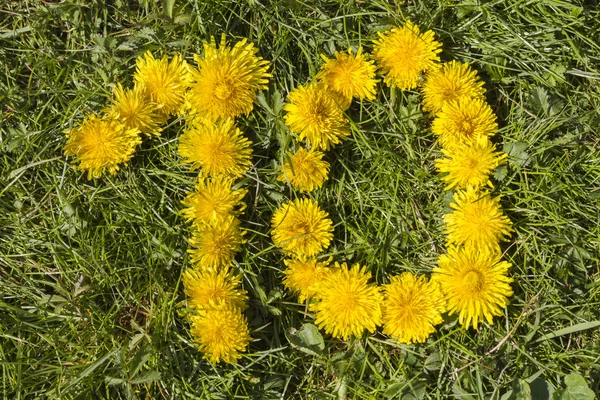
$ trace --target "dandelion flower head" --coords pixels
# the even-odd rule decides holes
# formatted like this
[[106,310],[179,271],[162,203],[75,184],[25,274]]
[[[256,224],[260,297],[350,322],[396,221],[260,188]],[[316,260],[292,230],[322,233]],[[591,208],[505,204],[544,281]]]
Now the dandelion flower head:
[[199,344],[199,350],[204,353],[203,357],[207,359],[214,364],[222,361],[226,363],[235,363],[241,356],[241,352],[245,351],[251,340],[247,321],[238,308],[224,306],[219,308],[206,311],[202,311],[197,315],[191,317],[192,326],[191,333],[194,337],[193,342]]
[[486,185],[493,186],[489,178],[491,173],[500,165],[506,162],[507,154],[503,152],[497,152],[495,145],[491,142],[487,136],[481,136],[467,145],[450,147],[448,150],[442,148],[442,153],[447,157],[435,160],[438,172],[447,173],[447,175],[440,178],[447,183],[446,190],[454,188],[465,188],[469,186],[476,188],[480,188]]
[[449,205],[455,211],[444,216],[446,227],[444,233],[448,235],[447,242],[451,245],[462,245],[493,249],[497,248],[499,241],[504,240],[510,237],[512,228],[510,220],[503,214],[499,201],[500,197],[492,198],[487,191],[479,191],[472,187],[462,190],[457,190],[454,195],[454,202]]
[[382,321],[382,307],[383,297],[376,284],[368,282],[372,275],[367,272],[365,267],[356,264],[349,269],[345,263],[341,264],[336,263],[334,267],[321,283],[317,285],[318,301],[310,305],[310,310],[315,312],[315,322],[319,328],[336,338],[347,340],[350,336],[361,337],[365,330],[372,333]]
[[82,171],[87,171],[88,179],[101,177],[105,171],[113,175],[119,170],[119,164],[126,165],[133,155],[136,147],[141,141],[138,129],[128,128],[119,120],[109,117],[99,118],[93,115],[83,121],[83,123],[67,132],[67,142],[64,153],[68,156],[75,156],[79,164],[77,168]]
[[118,119],[129,129],[137,129],[141,132],[150,135],[159,135],[162,129],[160,126],[166,122],[164,115],[159,112],[156,106],[145,93],[145,89],[139,86],[125,90],[119,83],[114,89],[114,97],[108,113],[111,117]]
[[198,228],[215,217],[219,218],[231,215],[239,215],[245,208],[245,204],[241,201],[248,191],[245,189],[231,189],[234,183],[234,179],[221,175],[216,177],[201,179],[197,184],[194,191],[187,195],[183,202],[186,207],[182,212],[186,219]]
[[464,98],[457,101],[452,101],[445,104],[437,115],[432,124],[432,132],[439,136],[440,144],[445,148],[464,145],[474,141],[481,136],[491,136],[495,134],[498,128],[496,121],[496,117],[487,103],[481,99],[472,99]]
[[272,220],[272,235],[275,245],[287,252],[293,253],[298,256],[313,256],[319,253],[323,250],[328,247],[333,236],[332,231],[333,231],[332,222],[328,217],[328,213],[320,209],[319,205],[314,200],[308,199],[297,199],[295,201],[283,204],[274,214]]
[[190,69],[192,81],[191,88],[187,96],[187,100],[192,111],[203,115],[212,120],[223,118],[234,118],[240,115],[248,115],[252,110],[258,89],[267,89],[268,78],[272,76],[267,71],[270,62],[256,55],[258,49],[246,39],[236,43],[233,47],[228,46],[225,36],[223,34],[218,48],[213,37],[209,43],[204,43],[204,56],[193,55],[198,67]]
[[397,87],[403,90],[409,90],[417,87],[421,73],[436,67],[441,49],[441,44],[434,40],[434,33],[430,30],[420,34],[420,28],[408,20],[402,28],[394,28],[384,33],[378,32],[379,38],[374,41],[374,48],[371,56],[378,64],[380,70],[384,76],[384,81],[388,86]]
[[477,330],[478,323],[485,320],[489,323],[493,324],[493,316],[502,316],[502,311],[508,304],[508,299],[513,293],[509,284],[513,280],[507,276],[507,272],[511,265],[507,262],[500,260],[500,253],[486,249],[472,246],[456,247],[448,247],[448,253],[440,256],[438,262],[438,267],[433,269],[432,280],[440,284],[446,300],[449,315],[459,313],[459,323],[466,328],[472,327]]
[[334,101],[340,109],[342,111],[347,111],[350,107],[352,103],[352,97],[346,97],[343,93],[335,91],[330,88],[323,83],[319,83],[324,89],[327,93]]
[[230,266],[236,253],[240,251],[244,233],[240,228],[240,223],[238,219],[230,215],[229,216],[218,218],[213,218],[200,229],[194,232],[190,239],[190,243],[194,248],[188,250],[191,256],[191,260],[197,270],[210,270],[208,269],[220,270],[225,269]]
[[183,283],[190,307],[196,310],[207,310],[217,308],[224,306],[237,308],[243,311],[247,308],[246,302],[248,301],[247,292],[239,287],[241,278],[229,271],[221,271],[209,270],[205,271],[189,269],[183,273]]
[[225,175],[235,178],[243,176],[251,166],[251,143],[236,126],[232,119],[226,119],[215,122],[201,121],[195,123],[183,133],[179,140],[178,152],[184,159],[184,163],[191,163],[191,170],[200,169],[201,176],[212,176]]
[[407,344],[414,343],[423,343],[436,330],[434,326],[444,322],[441,315],[445,310],[445,301],[438,282],[429,281],[424,276],[418,277],[406,271],[399,276],[392,277],[390,284],[384,285],[385,299],[383,309],[383,322],[384,328],[383,333],[388,335],[398,342]]
[[298,301],[303,302],[317,296],[318,294],[316,287],[325,277],[329,270],[327,264],[331,261],[320,262],[313,258],[301,257],[297,259],[290,259],[283,261],[287,267],[284,271],[285,276],[283,280],[284,286],[291,292],[298,295]]
[[328,59],[325,55],[321,55],[325,62],[321,67],[321,71],[317,74],[316,78],[320,80],[329,88],[347,98],[356,97],[360,99],[366,99],[373,100],[375,97],[375,88],[377,81],[375,78],[376,68],[373,61],[367,59],[367,55],[362,52],[362,47],[359,48],[355,56],[350,48],[347,53],[335,52],[335,59]]
[[288,153],[287,158],[282,168],[282,172],[278,179],[280,181],[288,181],[294,188],[303,192],[310,192],[321,187],[328,176],[329,168],[329,163],[323,160],[324,153],[320,151],[308,150],[301,148],[294,154]]
[[329,150],[332,146],[341,142],[350,134],[349,123],[340,106],[325,85],[313,82],[306,85],[296,87],[288,96],[289,103],[285,104],[283,108],[287,113],[284,118],[286,124],[294,134],[298,135],[301,140],[306,140],[307,144],[313,148],[318,149]]
[[462,63],[454,60],[447,63],[442,64],[441,68],[431,69],[427,75],[422,88],[424,94],[423,103],[423,110],[431,112],[435,114],[441,110],[444,104],[450,101],[457,101],[461,99],[482,98],[486,90],[483,87],[483,82],[478,79],[477,72],[470,67],[468,63]]
[[144,55],[137,58],[136,65],[136,71],[133,78],[136,85],[145,91],[152,101],[155,102],[163,115],[172,115],[180,113],[184,105],[184,101],[185,93],[189,85],[189,77],[186,64],[178,54],[174,55],[170,62],[166,56],[159,60],[154,58],[151,52],[147,51]]

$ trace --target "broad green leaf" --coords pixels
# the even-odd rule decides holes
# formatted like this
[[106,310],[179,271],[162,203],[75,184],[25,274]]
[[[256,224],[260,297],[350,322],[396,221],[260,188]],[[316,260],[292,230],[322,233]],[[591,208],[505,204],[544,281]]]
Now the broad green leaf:
[[140,347],[140,348],[135,355],[132,363],[132,367],[131,376],[134,377],[138,372],[146,363],[152,354],[151,350],[149,346],[144,345]]
[[141,384],[160,380],[161,378],[161,373],[158,371],[149,371],[137,379],[132,380],[131,383],[134,384]]
[[540,87],[536,87],[531,95],[531,101],[536,111],[544,113],[548,112],[549,106],[549,97],[547,92],[544,88]]
[[526,380],[520,379],[515,379],[512,386],[512,389],[510,390],[501,397],[501,400],[532,400],[532,392],[530,386]]
[[549,384],[544,376],[539,376],[532,380],[529,377],[527,380],[531,389],[532,396],[532,400],[551,400],[554,392],[554,389],[551,384]]
[[324,340],[317,327],[312,324],[303,324],[299,331],[291,327],[286,334],[286,335],[291,345],[308,354],[316,356],[321,356],[325,347]]
[[435,351],[426,358],[424,364],[424,369],[428,371],[438,371],[441,369],[442,363],[441,361],[439,352]]
[[595,396],[594,392],[588,387],[586,380],[582,376],[578,374],[573,373],[566,376],[564,380],[566,387],[557,391],[552,398],[555,400],[594,400]]
[[119,385],[124,383],[126,382],[125,379],[107,376],[105,378],[105,383],[109,386]]
[[192,16],[191,14],[183,13],[178,15],[174,18],[174,23],[183,25],[185,24],[189,24],[192,20]]
[[171,19],[173,18],[174,12],[173,13],[176,0],[164,0],[164,11],[166,15],[167,16]]
[[528,143],[521,141],[517,142],[511,142],[504,144],[503,151],[508,154],[509,158],[509,164],[513,164],[520,167],[524,166],[530,162],[530,158],[529,154],[526,150],[528,147]]
[[493,176],[496,180],[501,181],[502,181],[506,178],[508,170],[506,165],[500,165],[500,166],[496,168],[497,169],[493,172]]
[[385,392],[384,396],[389,399],[417,400],[421,400],[425,397],[426,389],[425,383],[421,380],[414,379],[406,382],[399,382],[391,384]]

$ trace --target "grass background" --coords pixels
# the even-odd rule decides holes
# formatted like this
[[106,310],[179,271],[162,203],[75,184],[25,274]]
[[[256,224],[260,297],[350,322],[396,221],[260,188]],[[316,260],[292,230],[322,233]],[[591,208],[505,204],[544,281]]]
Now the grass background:
[[[0,356],[3,399],[145,398],[160,399],[292,398],[321,399],[339,398],[586,399],[584,386],[600,391],[600,227],[600,71],[600,14],[596,1],[528,0],[296,1],[292,0],[124,1],[2,1],[0,7]],[[504,316],[476,331],[464,331],[450,318],[426,344],[415,346],[396,345],[380,334],[347,343],[313,334],[310,316],[282,289],[282,255],[272,246],[269,235],[270,217],[282,200],[295,196],[290,189],[275,181],[283,150],[295,146],[283,123],[281,108],[289,90],[313,77],[321,63],[319,55],[362,45],[369,51],[377,32],[408,19],[434,31],[443,44],[442,60],[468,61],[479,71],[501,128],[493,140],[510,155],[509,164],[495,172],[496,191],[516,230],[511,242],[504,245],[505,259],[513,263],[514,294]],[[149,49],[157,54],[181,53],[187,60],[202,49],[202,42],[225,31],[232,40],[249,37],[272,64],[273,77],[269,90],[261,94],[256,110],[239,124],[253,142],[254,165],[242,183],[249,189],[245,219],[248,242],[235,260],[251,298],[248,316],[254,340],[238,366],[212,366],[203,360],[193,344],[183,315],[181,273],[189,264],[186,239],[190,232],[179,213],[184,195],[192,186],[194,175],[179,163],[176,147],[182,124],[174,120],[161,137],[145,141],[131,162],[117,176],[88,181],[63,157],[64,131],[79,123],[85,115],[102,110],[115,82],[130,83],[136,57]],[[327,154],[333,168],[327,186],[313,195],[335,222],[335,238],[328,252],[336,261],[367,264],[379,284],[405,270],[428,275],[444,247],[442,219],[451,197],[435,172],[433,160],[440,155],[426,115],[421,112],[418,92],[399,92],[380,85],[377,101],[352,104],[349,114],[353,121],[353,137]],[[586,382],[580,384],[566,375],[579,373]]]

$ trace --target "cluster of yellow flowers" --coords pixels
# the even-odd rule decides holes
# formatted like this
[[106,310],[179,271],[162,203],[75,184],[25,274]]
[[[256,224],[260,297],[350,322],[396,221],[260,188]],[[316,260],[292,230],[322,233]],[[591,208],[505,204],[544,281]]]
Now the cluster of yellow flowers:
[[500,241],[508,239],[511,233],[511,222],[502,212],[499,202],[500,196],[492,197],[487,187],[491,187],[490,174],[500,165],[506,162],[507,154],[497,151],[490,138],[498,129],[496,118],[489,105],[485,102],[483,84],[467,63],[452,61],[440,65],[428,73],[422,86],[423,98],[423,108],[434,116],[432,131],[438,136],[444,158],[436,160],[437,171],[446,174],[441,178],[447,183],[446,190],[454,189],[454,202],[450,205],[454,211],[444,217],[448,253],[440,255],[437,268],[433,270],[432,281],[439,282],[449,316],[458,312],[459,323],[465,327],[477,328],[479,322],[486,321],[491,324],[494,316],[500,316],[513,292],[509,284],[512,280],[507,274],[511,264],[501,260]]
[[[272,221],[272,235],[274,243],[287,254],[284,284],[290,291],[298,295],[300,301],[308,301],[319,327],[336,337],[347,338],[351,335],[359,336],[366,327],[372,332],[381,321],[381,302],[383,298],[376,285],[369,284],[370,275],[363,266],[355,265],[350,268],[344,263],[329,267],[330,260],[319,261],[316,257],[328,247],[333,236],[333,227],[327,213],[320,208],[317,202],[309,198],[299,198],[284,204],[274,213]],[[294,153],[288,153],[281,169],[280,181],[285,181],[298,191],[308,193],[322,186],[329,173],[329,164],[323,159],[325,155],[321,150],[328,150],[350,136],[350,122],[345,112],[350,106],[353,98],[373,100],[375,96],[376,78],[376,68],[373,61],[359,48],[355,54],[350,48],[347,53],[336,52],[334,60],[323,56],[324,62],[314,81],[297,87],[288,96],[288,102],[284,107],[286,124],[292,133],[305,142],[308,149],[301,147]]]
[[[300,196],[281,205],[272,217],[272,239],[285,255],[284,286],[309,306],[320,329],[343,340],[383,327],[383,333],[402,343],[424,342],[443,320],[442,313],[457,314],[465,329],[501,314],[512,292],[507,274],[510,264],[501,260],[499,242],[511,236],[511,222],[502,213],[498,198],[490,195],[490,173],[508,158],[489,141],[498,128],[490,106],[485,102],[483,84],[468,64],[455,61],[440,63],[441,46],[431,30],[423,33],[409,21],[402,27],[378,34],[371,55],[358,51],[336,52],[333,60],[323,56],[324,63],[313,81],[295,88],[287,97],[285,123],[298,140],[295,152],[286,153],[278,178],[305,195],[323,186],[331,168],[324,154],[349,136],[351,123],[346,113],[354,99],[375,100],[378,70],[387,85],[404,90],[421,89],[424,109],[433,115],[432,132],[438,136],[444,158],[435,161],[448,190],[455,189],[453,212],[445,217],[448,253],[441,255],[430,279],[407,272],[394,276],[382,287],[369,281],[372,277],[365,266],[334,263],[318,255],[328,248],[333,237],[333,222],[314,199]],[[193,267],[183,274],[184,289],[191,309],[191,332],[202,353],[212,362],[235,362],[251,341],[247,321],[242,312],[247,308],[248,293],[241,288],[241,276],[232,269],[235,254],[241,250],[245,233],[238,218],[246,208],[243,199],[247,192],[237,180],[251,168],[251,143],[237,126],[235,119],[252,111],[258,90],[266,89],[269,62],[256,55],[258,50],[245,39],[230,47],[223,35],[218,46],[214,39],[204,45],[202,56],[194,55],[196,66],[189,65],[178,55],[157,59],[149,52],[137,59],[133,89],[116,86],[110,107],[100,116],[90,116],[79,126],[69,131],[65,154],[76,156],[79,169],[88,173],[88,179],[116,173],[120,165],[128,163],[141,141],[140,133],[157,136],[172,115],[185,119],[185,130],[179,139],[178,152],[190,169],[200,171],[193,191],[185,195],[183,215],[192,227],[190,256]]]
[[115,86],[110,106],[100,115],[91,115],[84,120],[81,125],[67,131],[67,143],[65,147],[65,156],[75,156],[79,163],[78,170],[87,171],[88,179],[101,177],[104,172],[115,174],[119,169],[119,165],[127,165],[141,141],[141,133],[150,136],[160,134],[169,117],[181,113],[184,105],[184,96],[188,83],[187,65],[177,54],[170,63],[166,56],[157,61],[150,52],[137,59],[133,88],[124,89],[120,83]]
[[265,88],[270,76],[267,72],[269,63],[256,55],[258,50],[245,39],[229,47],[223,34],[218,47],[214,39],[205,44],[202,56],[194,55],[195,67],[183,61],[179,55],[158,60],[149,52],[137,59],[133,88],[124,90],[120,84],[115,87],[112,104],[102,117],[92,116],[67,133],[66,155],[76,156],[81,170],[88,172],[88,179],[100,177],[106,171],[113,174],[132,157],[137,145],[141,143],[140,133],[158,136],[171,115],[185,118],[185,129],[179,140],[178,152],[192,170],[200,169],[195,189],[182,200],[186,207],[182,212],[194,230],[189,242],[193,248],[189,250],[194,268],[184,272],[183,280],[191,312],[191,332],[205,357],[214,363],[221,361],[234,362],[251,340],[246,318],[241,314],[246,307],[247,293],[240,287],[241,277],[232,271],[233,257],[241,248],[244,233],[237,218],[245,208],[242,200],[247,191],[236,186],[235,179],[244,175],[251,166],[251,144],[236,125],[233,118],[248,114],[253,108],[257,90]]
[[247,292],[241,288],[241,276],[233,271],[233,260],[236,253],[240,251],[245,231],[241,229],[239,217],[245,209],[243,199],[248,190],[236,186],[235,180],[243,176],[251,166],[251,143],[236,125],[234,118],[252,112],[257,90],[264,89],[270,75],[267,71],[269,63],[256,55],[258,50],[245,39],[230,47],[223,36],[218,48],[214,40],[205,44],[203,56],[193,55],[198,67],[190,70],[190,89],[186,94],[187,125],[179,140],[178,152],[192,170],[199,169],[198,181],[193,191],[182,201],[186,207],[182,212],[194,229],[190,242],[191,246],[190,253],[193,268],[184,272],[183,278],[184,288],[190,307],[197,313],[191,317],[192,328],[191,332],[205,357],[212,362],[236,362],[251,340],[247,321],[242,312],[247,308]]
[[476,326],[484,318],[491,323],[493,315],[499,315],[512,293],[506,273],[510,264],[501,261],[498,241],[510,235],[510,222],[501,212],[497,197],[493,199],[483,187],[491,184],[489,174],[506,159],[506,155],[496,151],[489,138],[498,129],[491,109],[484,101],[482,84],[468,65],[453,61],[445,64],[439,64],[440,43],[436,41],[432,31],[421,33],[419,28],[409,21],[403,27],[380,33],[370,58],[359,49],[356,55],[336,52],[334,60],[326,59],[316,81],[297,88],[288,95],[285,120],[292,133],[305,142],[310,149],[301,148],[294,154],[288,154],[279,179],[290,183],[293,188],[306,193],[321,187],[328,174],[329,166],[318,149],[327,150],[350,135],[349,122],[345,113],[354,98],[374,100],[377,68],[389,86],[405,90],[420,88],[424,95],[423,108],[434,115],[433,132],[439,136],[446,159],[436,160],[438,172],[446,172],[447,189],[457,188],[453,214],[446,216],[449,253],[441,256],[430,280],[407,272],[391,277],[390,282],[381,288],[368,281],[371,277],[364,266],[334,263],[330,268],[331,259],[320,260],[315,257],[328,247],[332,238],[332,221],[313,199],[302,198],[283,204],[274,214],[272,222],[272,240],[290,258],[285,260],[284,285],[313,311],[317,325],[336,338],[360,337],[366,331],[373,332],[382,324],[384,333],[401,343],[424,342],[443,320],[442,313],[459,313],[459,322],[465,327]]

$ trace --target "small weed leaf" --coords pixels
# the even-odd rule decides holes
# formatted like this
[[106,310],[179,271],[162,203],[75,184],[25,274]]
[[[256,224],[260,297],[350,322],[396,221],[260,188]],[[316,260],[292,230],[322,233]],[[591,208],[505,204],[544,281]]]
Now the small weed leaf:
[[286,336],[291,345],[301,351],[314,356],[321,356],[325,347],[324,340],[318,329],[315,325],[306,323],[300,329],[290,328],[287,332]]
[[388,388],[385,393],[385,398],[390,399],[417,400],[425,398],[426,386],[424,381],[420,380],[413,380],[406,382],[399,382],[391,384]]
[[523,167],[527,165],[532,161],[529,154],[526,150],[528,147],[528,143],[521,141],[513,143],[506,143],[503,148],[503,151],[509,155],[510,164],[515,165],[519,167]]
[[549,109],[549,99],[547,91],[541,87],[536,87],[533,91],[531,98],[532,105],[534,106],[536,111],[544,113],[547,113]]
[[544,376],[539,376],[532,381],[528,379],[532,394],[532,400],[548,400],[552,399],[552,396],[554,392],[554,389],[552,385],[548,383],[548,382]]
[[589,388],[585,379],[581,375],[573,373],[566,376],[564,380],[566,387],[557,391],[553,396],[553,400],[593,400],[596,398],[594,392]]
[[131,381],[132,384],[142,384],[157,381],[161,379],[161,373],[157,371],[150,371]]
[[424,366],[423,366],[425,370],[430,371],[438,371],[442,368],[442,363],[441,358],[439,352],[436,351],[431,354],[425,359]]
[[529,384],[525,380],[521,379],[516,379],[513,383],[512,391],[510,390],[501,397],[501,400],[532,400],[532,391]]

